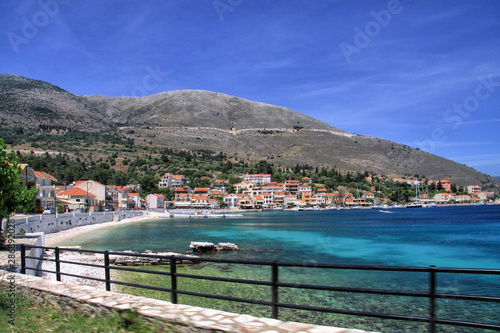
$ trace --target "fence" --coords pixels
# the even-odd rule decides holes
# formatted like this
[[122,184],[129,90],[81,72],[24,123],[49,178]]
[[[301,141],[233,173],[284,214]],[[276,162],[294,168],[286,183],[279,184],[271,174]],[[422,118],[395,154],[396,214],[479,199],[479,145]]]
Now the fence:
[[[103,254],[105,260],[103,265],[61,260],[60,251],[76,251],[72,248],[46,247],[27,245],[22,245],[21,252],[21,273],[25,274],[26,270],[30,269],[55,274],[57,281],[61,281],[62,276],[78,277],[103,282],[109,292],[113,284],[167,292],[171,294],[171,303],[178,304],[178,295],[186,295],[268,306],[271,310],[272,318],[279,319],[280,309],[294,309],[328,313],[397,320],[411,322],[427,323],[429,332],[436,333],[436,325],[448,325],[461,327],[500,331],[500,324],[496,323],[492,324],[437,318],[436,300],[441,299],[447,299],[476,302],[500,303],[500,297],[480,296],[457,294],[438,293],[436,275],[440,273],[474,275],[500,276],[500,270],[486,269],[472,269],[425,267],[370,266],[354,265],[341,265],[297,263],[284,263],[264,261],[234,260],[180,256],[162,256],[150,254],[88,250],[77,250],[83,253]],[[359,294],[370,294],[386,296],[412,297],[427,299],[428,307],[428,316],[412,316],[321,307],[299,304],[282,303],[279,299],[280,288],[287,288],[341,292]],[[348,270],[392,272],[423,273],[427,275],[428,290],[424,291],[407,291],[365,288],[344,287],[324,285],[280,282],[280,268],[297,267],[315,269]],[[177,287],[179,278],[197,279],[215,281],[267,286],[271,288],[271,299],[260,300],[218,295],[181,290]],[[271,280],[256,280],[178,273],[177,268],[178,264],[186,261],[252,265],[269,267]],[[111,270],[136,272],[161,275],[170,277],[170,288],[164,288],[111,280]],[[166,272],[147,270],[136,268],[112,266],[110,262],[110,256],[120,256],[168,259],[170,270]],[[55,262],[55,271],[50,271],[27,266],[27,259],[34,259],[26,254],[26,248],[36,248],[55,251],[55,259],[41,259]],[[105,279],[83,276],[61,272],[60,263],[97,267],[104,269]]]
[[29,233],[40,232],[53,233],[91,224],[96,224],[141,216],[150,212],[131,210],[129,211],[97,212],[89,213],[75,213],[77,212],[60,214],[38,215],[30,215],[21,217],[15,216],[12,219],[15,226],[15,232],[18,233],[22,231]]

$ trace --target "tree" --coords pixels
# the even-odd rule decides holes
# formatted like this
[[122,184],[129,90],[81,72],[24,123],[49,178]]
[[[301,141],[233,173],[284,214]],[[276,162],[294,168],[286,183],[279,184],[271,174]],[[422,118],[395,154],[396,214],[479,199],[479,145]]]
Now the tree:
[[3,247],[7,236],[8,228],[4,224],[4,220],[7,222],[10,215],[20,209],[26,211],[29,209],[34,207],[37,190],[36,187],[29,189],[23,187],[19,179],[19,175],[21,170],[18,164],[18,159],[13,150],[9,153],[6,152],[6,145],[3,139],[0,139],[0,248]]

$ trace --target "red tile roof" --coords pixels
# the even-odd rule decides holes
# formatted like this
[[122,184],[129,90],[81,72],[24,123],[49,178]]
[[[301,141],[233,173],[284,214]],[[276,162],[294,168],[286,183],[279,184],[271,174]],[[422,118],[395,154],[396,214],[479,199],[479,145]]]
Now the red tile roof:
[[80,188],[74,187],[73,188],[57,193],[57,196],[85,196],[94,197],[96,196],[90,193]]

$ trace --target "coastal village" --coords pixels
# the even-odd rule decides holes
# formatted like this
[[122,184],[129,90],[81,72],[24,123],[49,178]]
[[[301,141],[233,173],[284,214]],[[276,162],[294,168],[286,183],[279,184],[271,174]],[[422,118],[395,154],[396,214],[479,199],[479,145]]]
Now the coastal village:
[[158,189],[170,189],[174,193],[173,198],[167,199],[164,194],[154,193],[140,195],[140,185],[129,185],[125,186],[105,185],[93,180],[78,180],[67,186],[56,185],[57,179],[48,173],[34,170],[26,164],[21,164],[20,180],[22,184],[29,187],[36,186],[39,190],[36,199],[36,213],[50,213],[70,211],[99,211],[141,209],[208,209],[213,210],[226,209],[231,211],[328,209],[355,208],[375,208],[435,206],[439,205],[500,203],[494,191],[484,191],[480,185],[472,184],[464,187],[466,194],[453,193],[451,181],[444,179],[429,181],[426,185],[433,184],[439,191],[431,196],[420,181],[400,179],[401,183],[410,184],[415,190],[415,196],[407,203],[392,201],[373,186],[369,191],[340,186],[335,190],[327,188],[324,184],[313,183],[311,178],[305,177],[299,180],[288,180],[281,182],[272,181],[272,174],[242,174],[242,181],[229,187],[228,180],[213,180],[209,187],[191,187],[189,181],[184,175],[164,174],[158,184]]

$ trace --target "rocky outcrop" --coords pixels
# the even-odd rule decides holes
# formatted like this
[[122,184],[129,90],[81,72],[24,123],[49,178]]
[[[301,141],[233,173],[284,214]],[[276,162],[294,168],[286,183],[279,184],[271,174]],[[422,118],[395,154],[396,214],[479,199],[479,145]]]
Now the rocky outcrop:
[[191,242],[190,247],[192,250],[192,252],[205,252],[226,251],[237,251],[240,249],[233,243],[218,243],[216,246],[214,243],[206,242]]

